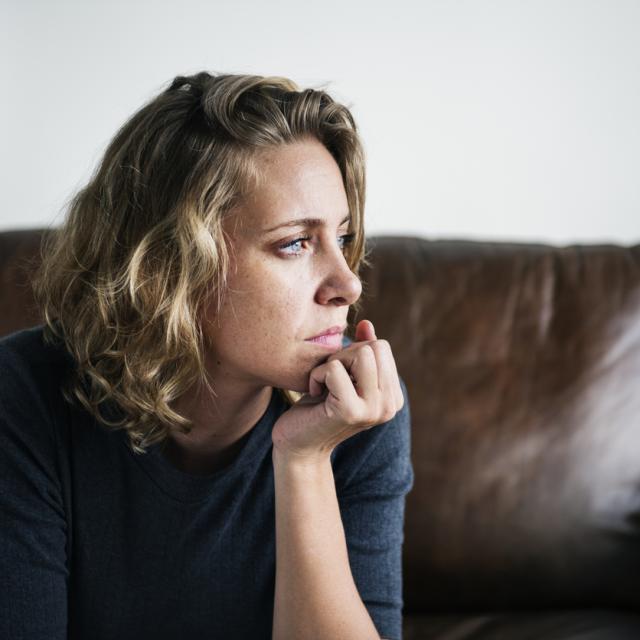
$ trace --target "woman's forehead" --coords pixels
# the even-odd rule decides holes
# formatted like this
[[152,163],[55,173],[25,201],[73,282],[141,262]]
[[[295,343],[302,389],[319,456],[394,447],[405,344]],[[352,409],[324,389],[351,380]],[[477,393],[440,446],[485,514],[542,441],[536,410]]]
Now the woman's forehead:
[[267,235],[275,232],[284,225],[292,227],[341,224],[350,212],[340,170],[331,155],[326,152],[328,157],[290,156],[263,168],[260,179],[245,195],[240,203],[232,210],[229,221],[236,233],[241,231],[256,234]]
[[229,218],[225,228],[234,235],[242,234],[267,238],[301,228],[312,229],[335,226],[342,227],[351,223],[351,216],[347,208],[342,216],[331,215],[326,217],[306,216],[296,216],[289,218],[278,216],[279,220],[276,224],[271,226],[267,222],[272,218],[262,216],[254,211],[244,208],[233,213]]

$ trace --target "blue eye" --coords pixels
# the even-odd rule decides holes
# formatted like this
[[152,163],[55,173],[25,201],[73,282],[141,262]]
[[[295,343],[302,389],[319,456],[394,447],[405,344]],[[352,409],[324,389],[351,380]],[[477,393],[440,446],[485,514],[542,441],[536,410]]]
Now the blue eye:
[[[310,240],[310,237],[302,237],[291,241],[277,247],[282,250],[295,247],[296,245],[300,245],[300,243],[305,242]],[[299,251],[294,251],[293,254],[299,253]],[[288,253],[288,255],[292,255],[292,253]]]
[[[308,242],[312,237],[307,236],[305,237],[301,237],[278,246],[278,250],[287,256],[298,256],[302,254],[300,243]],[[353,241],[355,234],[352,233],[339,236],[338,240],[341,241],[341,247],[343,250]],[[293,251],[284,251],[289,248],[293,249]]]
[[342,247],[343,249],[347,247],[347,246],[351,244],[355,237],[355,233],[349,233],[351,234],[346,234],[339,237],[342,241]]

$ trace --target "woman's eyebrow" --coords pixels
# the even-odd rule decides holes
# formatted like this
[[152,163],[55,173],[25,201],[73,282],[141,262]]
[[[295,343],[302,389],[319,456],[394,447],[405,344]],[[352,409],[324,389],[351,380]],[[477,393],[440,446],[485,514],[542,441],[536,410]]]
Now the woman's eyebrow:
[[[303,226],[310,227],[316,227],[325,225],[325,220],[320,218],[308,218],[302,218],[291,220],[262,231],[265,234],[270,233],[280,228],[285,227]],[[339,226],[341,226],[350,221],[350,214],[348,214],[341,222]]]

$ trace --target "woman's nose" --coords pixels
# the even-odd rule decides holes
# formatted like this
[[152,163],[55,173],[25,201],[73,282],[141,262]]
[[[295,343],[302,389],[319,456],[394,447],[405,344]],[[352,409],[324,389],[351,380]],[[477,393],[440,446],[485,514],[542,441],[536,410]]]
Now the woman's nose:
[[352,272],[341,249],[338,249],[328,258],[329,264],[328,270],[318,289],[316,297],[318,303],[323,304],[333,303],[339,305],[352,305],[358,300],[362,292],[362,284],[357,275]]

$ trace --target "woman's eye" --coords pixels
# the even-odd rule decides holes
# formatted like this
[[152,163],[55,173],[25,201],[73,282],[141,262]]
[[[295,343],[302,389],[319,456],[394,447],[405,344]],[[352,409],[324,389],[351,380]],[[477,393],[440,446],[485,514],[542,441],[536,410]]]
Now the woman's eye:
[[351,244],[354,239],[355,235],[354,233],[351,233],[340,236],[339,239],[342,240],[342,249],[344,250],[347,246]]
[[[301,237],[278,246],[279,251],[285,255],[290,256],[296,256],[302,254],[302,244],[307,242],[312,239],[309,237]],[[340,236],[338,239],[343,250],[353,241],[355,234],[351,233]]]
[[[296,255],[300,253],[300,247],[301,243],[309,241],[311,237],[301,237],[283,244],[278,247],[279,250],[286,255]],[[291,251],[287,251],[287,249],[291,249]]]

